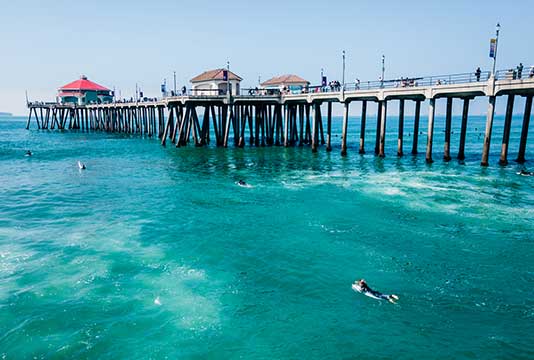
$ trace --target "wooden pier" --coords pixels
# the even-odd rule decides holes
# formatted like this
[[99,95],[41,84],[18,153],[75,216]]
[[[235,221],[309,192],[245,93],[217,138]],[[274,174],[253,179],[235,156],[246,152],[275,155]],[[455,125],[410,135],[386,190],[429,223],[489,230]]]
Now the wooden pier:
[[[496,96],[508,96],[499,164],[504,165],[508,163],[508,150],[511,122],[515,98],[521,96],[526,98],[519,149],[516,160],[520,163],[525,162],[525,153],[534,92],[534,77],[509,78],[504,71],[494,74],[484,73],[481,79],[472,74],[464,74],[417,78],[417,82],[409,83],[404,80],[347,84],[337,92],[321,87],[311,87],[301,94],[264,95],[260,94],[229,96],[209,95],[197,96],[189,95],[169,97],[156,101],[130,102],[117,102],[108,104],[82,105],[47,103],[29,103],[28,129],[33,118],[39,129],[98,131],[137,134],[160,138],[163,147],[169,142],[178,148],[192,142],[196,146],[206,146],[213,140],[217,146],[227,147],[231,138],[235,147],[254,146],[310,146],[313,153],[322,145],[326,145],[326,151],[331,151],[332,103],[340,103],[343,107],[341,154],[346,156],[349,113],[350,103],[361,102],[362,106],[359,146],[359,154],[365,154],[365,136],[368,102],[378,103],[377,124],[375,142],[375,154],[381,157],[386,155],[385,145],[388,101],[399,100],[397,156],[404,156],[403,142],[405,117],[404,110],[406,100],[415,102],[412,154],[417,154],[419,136],[419,123],[422,101],[429,100],[426,153],[426,162],[433,163],[433,147],[435,108],[437,99],[446,99],[445,136],[443,155],[444,162],[452,160],[450,148],[453,100],[462,101],[463,107],[458,159],[464,159],[465,140],[470,101],[477,97],[487,97],[488,107],[481,161],[481,165],[487,166],[494,118]],[[321,113],[322,103],[327,103],[326,117]],[[209,138],[212,133],[216,139]]]

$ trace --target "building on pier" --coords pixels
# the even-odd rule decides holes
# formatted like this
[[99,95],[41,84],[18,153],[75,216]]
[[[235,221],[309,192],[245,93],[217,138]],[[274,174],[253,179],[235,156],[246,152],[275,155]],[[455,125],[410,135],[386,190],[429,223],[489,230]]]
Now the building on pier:
[[290,74],[286,74],[288,75],[283,75],[272,78],[262,83],[261,82],[261,87],[267,90],[267,92],[274,90],[289,93],[302,93],[310,84],[310,82],[296,75]]
[[243,79],[231,71],[220,68],[222,69],[217,69],[206,71],[190,80],[192,84],[192,95],[201,96],[226,95],[228,87],[230,88],[230,93],[234,96],[239,95],[240,91],[240,83]]
[[102,104],[111,103],[113,100],[113,92],[109,89],[105,87],[88,80],[86,76],[82,75],[80,79],[74,81],[59,88],[57,97],[59,102],[63,104],[75,104],[79,105],[94,104]]

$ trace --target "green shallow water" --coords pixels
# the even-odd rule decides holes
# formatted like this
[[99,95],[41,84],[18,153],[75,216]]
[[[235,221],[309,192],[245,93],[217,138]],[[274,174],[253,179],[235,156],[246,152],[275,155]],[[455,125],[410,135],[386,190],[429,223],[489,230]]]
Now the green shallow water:
[[[534,234],[534,178],[515,175],[520,167],[514,163],[502,168],[497,166],[502,117],[495,121],[490,168],[479,167],[481,143],[474,126],[483,128],[484,118],[470,118],[466,164],[441,162],[441,135],[436,135],[435,164],[425,165],[424,156],[393,157],[396,141],[393,131],[388,132],[388,158],[356,155],[358,119],[351,120],[349,157],[339,157],[339,137],[334,136],[334,152],[312,154],[308,148],[163,148],[154,140],[119,135],[25,131],[23,121],[0,119],[0,358],[154,358],[346,359],[351,358],[534,358]],[[351,283],[362,276],[376,289],[400,295],[397,306],[371,299],[351,291]],[[517,153],[519,127],[513,127],[510,159]],[[373,119],[369,120],[368,149],[373,150]],[[243,178],[255,187],[240,188],[234,182]],[[80,173],[75,161],[83,160],[89,169]],[[28,147],[35,153],[30,159],[22,156]],[[453,153],[457,148],[458,130],[453,137]],[[436,134],[441,134],[443,118],[436,125]],[[534,157],[533,145],[528,146],[527,157]],[[333,128],[339,134],[339,118]],[[420,152],[426,139],[422,135]]]

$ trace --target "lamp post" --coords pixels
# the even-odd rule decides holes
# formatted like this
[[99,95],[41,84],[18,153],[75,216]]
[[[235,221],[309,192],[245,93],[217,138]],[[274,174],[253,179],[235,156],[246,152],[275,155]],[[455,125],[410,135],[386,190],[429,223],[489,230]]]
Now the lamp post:
[[175,97],[177,93],[176,92],[176,71],[174,71],[173,74],[174,83],[173,86],[174,84],[173,88],[174,93]]
[[382,55],[382,67],[381,84],[382,89],[384,86],[385,68],[385,57],[386,56]]
[[496,66],[497,56],[498,43],[500,28],[501,28],[500,23],[497,23],[496,28],[495,48],[493,59],[493,65],[492,76],[495,77]]
[[346,54],[344,49],[342,52],[343,65],[342,78],[342,87],[344,90],[345,86],[345,64]]
[[231,96],[230,91],[230,63],[231,62],[227,61],[227,95],[230,99]]

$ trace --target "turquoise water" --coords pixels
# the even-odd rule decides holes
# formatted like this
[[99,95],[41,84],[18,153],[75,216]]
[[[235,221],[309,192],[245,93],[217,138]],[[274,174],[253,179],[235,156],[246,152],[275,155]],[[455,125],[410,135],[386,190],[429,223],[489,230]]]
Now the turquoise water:
[[[436,122],[435,164],[425,165],[424,156],[396,158],[394,130],[388,132],[386,159],[380,159],[371,154],[374,147],[373,120],[369,118],[367,156],[357,155],[358,119],[350,119],[349,157],[339,156],[339,137],[333,136],[334,152],[312,154],[309,148],[161,148],[156,140],[122,135],[24,130],[24,119],[0,119],[0,358],[26,358],[233,359],[464,358],[534,358],[534,219],[534,178],[515,175],[521,167],[512,162],[506,167],[497,166],[503,118],[496,117],[490,168],[479,167],[484,117],[471,117],[465,163],[441,162],[443,117]],[[363,276],[373,288],[401,296],[397,306],[377,301],[351,291],[351,282]],[[521,118],[513,119],[510,159],[516,157]],[[460,119],[454,118],[453,153],[457,151]],[[255,187],[242,189],[234,183],[242,178]],[[86,163],[88,169],[81,173],[76,166],[77,159]],[[527,158],[534,159],[534,146],[528,145]],[[22,156],[27,148],[35,153],[31,158]],[[340,119],[335,119],[334,130],[339,135]],[[424,152],[425,136],[421,136],[420,151]],[[412,148],[406,136],[405,152]],[[407,134],[412,125],[406,118]],[[531,159],[525,167],[534,169]],[[387,124],[395,130],[395,120]]]

